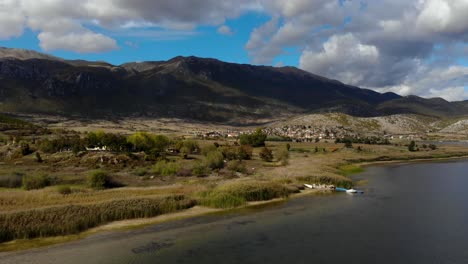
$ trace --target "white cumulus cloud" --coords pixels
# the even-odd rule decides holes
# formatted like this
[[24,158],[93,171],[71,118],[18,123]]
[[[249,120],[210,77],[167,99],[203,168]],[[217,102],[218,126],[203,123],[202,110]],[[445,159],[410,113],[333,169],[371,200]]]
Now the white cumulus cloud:
[[219,27],[217,31],[219,34],[226,35],[232,35],[234,34],[232,30],[229,26],[223,25]]

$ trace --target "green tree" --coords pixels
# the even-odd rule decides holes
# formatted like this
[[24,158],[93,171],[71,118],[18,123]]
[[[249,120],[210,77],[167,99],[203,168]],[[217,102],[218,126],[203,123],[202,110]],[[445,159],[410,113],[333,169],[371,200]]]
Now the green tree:
[[263,132],[261,128],[258,128],[254,133],[250,134],[242,134],[239,139],[241,145],[250,145],[253,147],[258,147],[265,146],[265,141],[267,137],[267,135]]
[[94,189],[103,189],[107,188],[111,186],[111,180],[109,175],[106,171],[100,170],[96,170],[98,171],[94,171],[88,175],[87,180],[88,186]]
[[43,160],[39,152],[36,152],[35,155],[36,160],[38,163],[42,163],[43,161]]
[[412,152],[416,151],[416,145],[415,141],[411,141],[409,145],[408,146],[408,150]]
[[247,145],[243,145],[243,146],[238,147],[237,155],[237,159],[240,160],[250,160],[252,156],[253,151],[251,146]]
[[345,139],[344,142],[346,148],[353,148],[353,145],[351,140],[349,139]]
[[223,154],[219,151],[211,151],[213,152],[209,152],[206,157],[206,165],[212,169],[220,169],[224,167],[224,159]]

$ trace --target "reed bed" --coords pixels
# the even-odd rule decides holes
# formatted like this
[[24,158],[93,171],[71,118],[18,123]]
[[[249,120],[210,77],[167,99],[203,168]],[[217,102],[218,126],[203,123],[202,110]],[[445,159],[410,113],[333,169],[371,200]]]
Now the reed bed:
[[0,242],[4,242],[19,239],[28,239],[40,237],[59,236],[64,235],[75,234],[100,225],[114,221],[129,219],[153,217],[159,215],[193,207],[197,202],[182,195],[172,195],[158,198],[146,198],[119,200],[110,201],[96,204],[84,205],[69,205],[17,212],[0,214]]
[[296,181],[303,183],[309,183],[322,184],[333,185],[338,187],[349,188],[353,187],[353,181],[350,179],[343,176],[321,176],[313,175],[311,176],[302,176],[296,177]]
[[275,182],[250,181],[246,182],[231,183],[219,186],[210,191],[204,192],[201,194],[200,203],[206,206],[218,208],[231,208],[240,206],[250,201],[264,201],[282,197],[287,197],[294,191],[279,183]]
[[122,188],[96,191],[77,186],[71,186],[72,194],[63,195],[58,192],[56,187],[49,187],[45,189],[29,191],[25,191],[20,189],[7,189],[0,192],[0,212],[22,211],[35,208],[44,207],[59,206],[67,204],[90,204],[119,199],[123,197],[135,199],[157,196],[174,195],[194,193],[204,189],[199,186],[186,185],[184,186],[173,186],[157,188]]

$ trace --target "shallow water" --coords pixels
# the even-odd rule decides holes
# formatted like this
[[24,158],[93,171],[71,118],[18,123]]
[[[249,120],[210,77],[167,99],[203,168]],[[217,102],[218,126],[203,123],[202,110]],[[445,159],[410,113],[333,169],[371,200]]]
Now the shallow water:
[[212,263],[373,263],[468,263],[468,191],[468,161],[425,163],[371,167],[364,173],[357,175],[355,179],[366,179],[370,182],[364,187],[365,195],[353,195],[342,193],[318,196],[307,196],[255,209],[243,209],[227,213],[204,216],[152,226],[141,230],[99,234],[83,240],[45,249],[0,255],[0,263]]

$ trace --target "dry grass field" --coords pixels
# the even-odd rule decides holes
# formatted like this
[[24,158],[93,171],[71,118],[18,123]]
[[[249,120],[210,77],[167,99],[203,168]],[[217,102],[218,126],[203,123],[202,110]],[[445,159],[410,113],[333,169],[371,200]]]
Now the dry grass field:
[[[316,143],[266,142],[266,146],[273,152],[272,162],[265,161],[260,157],[264,147],[253,148],[250,158],[239,160],[226,158],[230,150],[239,150],[236,141],[227,139],[209,140],[195,139],[194,143],[202,150],[185,155],[167,153],[162,160],[148,158],[145,153],[123,153],[108,151],[92,151],[82,152],[62,151],[51,153],[40,152],[40,162],[35,154],[13,155],[24,147],[17,143],[0,143],[1,160],[0,165],[0,242],[0,251],[41,245],[46,242],[34,238],[44,238],[48,241],[54,241],[49,237],[68,235],[76,236],[81,232],[116,221],[140,218],[150,218],[163,214],[177,212],[196,206],[227,209],[245,205],[250,202],[269,200],[288,197],[292,194],[300,192],[304,183],[324,183],[349,188],[355,184],[349,176],[364,170],[359,166],[369,163],[468,157],[468,145],[439,145],[435,150],[418,143],[418,151],[410,152],[405,142],[395,142],[391,145],[377,145],[355,144],[351,147],[324,140]],[[96,175],[102,173],[113,182],[111,188],[92,188],[89,184],[90,175]],[[215,166],[207,165],[210,158],[203,150],[214,148],[215,152],[223,153],[225,160]],[[165,127],[165,131],[149,129],[168,135],[173,138],[188,134],[182,131]],[[98,126],[109,128],[106,132],[118,131],[109,126]],[[28,137],[29,142],[35,142],[34,137]],[[32,184],[30,188],[25,184],[27,180]],[[125,128],[126,134],[133,130]],[[13,248],[10,243],[18,243]],[[145,129],[139,126],[136,130]],[[51,136],[38,136],[46,138]]]

